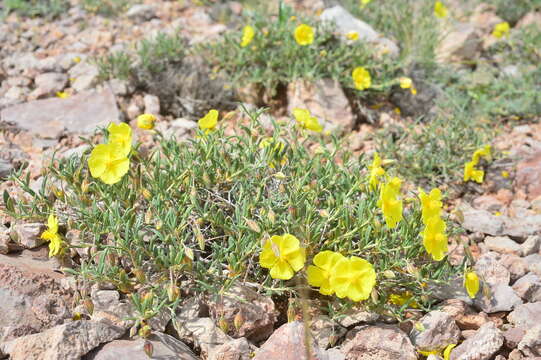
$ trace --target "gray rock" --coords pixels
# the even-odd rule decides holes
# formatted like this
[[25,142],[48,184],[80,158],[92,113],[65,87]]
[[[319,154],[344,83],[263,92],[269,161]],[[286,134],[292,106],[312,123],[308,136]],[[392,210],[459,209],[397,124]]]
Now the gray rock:
[[11,105],[19,103],[24,101],[29,93],[30,92],[28,88],[24,87],[13,86],[15,87],[11,87],[4,95],[3,98],[0,98],[0,108],[2,107]]
[[496,216],[485,210],[480,210],[474,209],[463,203],[460,207],[463,215],[463,220],[462,225],[465,229],[475,233],[478,232],[495,236],[502,235],[503,233],[505,223],[501,216]]
[[525,257],[524,258],[524,259],[528,266],[528,270],[540,276],[541,276],[541,255],[539,254],[533,254]]
[[71,87],[77,91],[77,92],[81,92],[90,89],[96,85],[99,77],[99,69],[94,65],[90,64],[86,62],[80,62],[69,70],[70,78],[74,79],[71,83]]
[[[229,326],[228,333],[235,337],[245,337],[254,342],[265,340],[272,334],[277,317],[277,313],[274,303],[271,298],[263,295],[244,285],[239,283],[233,285],[224,295],[220,295],[213,299],[208,303],[211,316],[217,323],[220,319],[227,322]],[[242,319],[239,327],[234,326],[234,321],[238,314]]]
[[208,318],[197,318],[195,319],[184,323],[185,328],[186,328],[190,338],[195,346],[200,349],[203,356],[208,356],[214,352],[218,348],[222,345],[232,340],[232,338],[227,335],[218,327],[216,325],[212,319]]
[[[131,340],[115,340],[101,347],[90,352],[85,358],[87,360],[118,360],[122,359],[139,360],[148,360],[149,358],[144,351],[145,339],[133,339]],[[153,351],[152,355],[152,359],[169,360],[198,360],[199,358],[195,356],[188,346],[173,337],[163,333],[155,332],[146,339],[152,346]]]
[[483,278],[486,283],[493,285],[501,284],[508,285],[510,281],[510,273],[505,266],[501,262],[502,257],[500,254],[493,252],[487,252],[479,257],[474,267],[475,271]]
[[530,357],[541,356],[541,325],[538,325],[529,329],[528,329],[526,333],[523,338],[518,345],[518,349],[525,355]]
[[193,342],[193,338],[191,336],[191,332],[188,326],[191,322],[196,322],[199,318],[208,317],[209,315],[208,308],[206,308],[198,298],[192,297],[187,300],[180,308],[180,309],[174,318],[172,322],[178,338],[184,341],[186,338],[189,342]]
[[2,344],[1,348],[4,353],[9,354],[12,360],[43,359],[78,359],[99,345],[119,338],[124,334],[125,330],[114,326],[104,322],[86,321],[76,321],[66,324],[57,326],[37,334],[27,335]]
[[527,238],[525,242],[521,245],[522,251],[522,256],[526,256],[534,254],[539,252],[541,245],[541,236],[537,235],[532,235]]
[[65,99],[55,98],[33,101],[23,104],[11,106],[0,111],[0,121],[12,122],[19,128],[44,138],[57,138],[65,131],[72,133],[91,134],[100,126],[105,126],[111,122],[118,122],[120,116],[114,96],[108,88],[98,92],[86,92]]
[[58,72],[62,71],[62,69],[57,60],[56,57],[45,57],[47,58],[40,59],[38,62],[37,66],[37,70],[43,73],[52,72]]
[[522,304],[522,300],[520,298],[509,285],[503,284],[497,284],[495,285],[489,285],[490,293],[488,297],[486,297],[482,294],[478,295],[474,300],[474,305],[487,313],[493,313],[503,311],[511,311],[517,306]]
[[32,249],[43,245],[46,241],[40,238],[40,236],[46,228],[44,224],[40,223],[22,223],[20,224],[16,224],[12,226],[10,234],[12,240],[16,243],[27,249]]
[[530,328],[541,324],[541,302],[535,302],[533,303],[528,303],[516,306],[514,310],[507,317],[508,321],[518,327],[526,328]]
[[505,254],[501,256],[499,262],[509,271],[510,277],[510,282],[513,283],[520,278],[525,275],[528,271],[528,265],[524,258],[511,254]]
[[541,301],[541,278],[537,275],[533,273],[529,273],[516,281],[513,285],[513,289],[524,301],[531,302],[536,302]]
[[143,98],[144,108],[144,112],[150,114],[156,115],[160,114],[160,101],[158,97],[154,95],[148,94],[146,94]]
[[320,16],[320,20],[334,23],[342,37],[344,40],[346,34],[353,31],[358,32],[360,40],[375,44],[379,49],[387,51],[394,55],[399,54],[399,48],[394,42],[384,37],[376,31],[369,25],[356,17],[355,17],[341,6],[337,5],[330,8],[325,9]]
[[410,338],[417,349],[424,351],[430,351],[443,349],[450,344],[457,344],[460,337],[460,330],[456,324],[454,319],[447,313],[439,311],[431,311],[422,318],[421,318],[420,322],[423,326],[424,330],[420,331],[414,328],[410,334]]
[[126,13],[127,17],[133,20],[142,21],[147,21],[152,19],[156,17],[156,8],[154,5],[144,4],[137,4],[130,7]]
[[14,169],[11,163],[7,161],[0,158],[0,180],[8,178],[8,177],[13,170]]
[[505,223],[504,229],[502,232],[503,234],[517,238],[526,239],[527,237],[541,233],[541,215],[529,215],[525,216],[512,218],[501,216]]
[[132,93],[133,90],[127,80],[116,79],[112,79],[108,82],[112,92],[117,96],[126,96]]
[[13,248],[15,244],[11,241],[11,238],[9,234],[9,230],[4,226],[0,223],[0,254],[8,254]]
[[461,344],[454,348],[450,357],[451,360],[489,360],[495,355],[502,346],[504,342],[504,338],[500,330],[498,330],[492,321],[487,323],[483,324],[475,334],[467,339]]
[[357,310],[353,309],[350,313],[343,314],[343,316],[337,319],[338,324],[346,328],[349,328],[355,325],[364,324],[374,324],[381,317],[376,312]]
[[342,346],[342,352],[346,355],[346,359],[381,360],[414,360],[418,358],[415,349],[406,334],[394,326],[386,325],[377,325],[375,326],[362,326],[351,340],[346,341]]
[[342,337],[346,333],[346,329],[327,316],[321,315],[313,319],[310,324],[310,329],[313,336],[317,344],[320,348],[325,349],[336,344],[336,341]]
[[56,94],[57,91],[62,91],[67,84],[68,78],[66,74],[53,72],[49,72],[38,75],[35,79],[36,89],[30,94],[34,98],[39,98]]
[[[254,360],[309,360],[305,353],[310,352],[311,356],[310,359],[315,359],[328,360],[329,356],[322,350],[315,346],[315,340],[309,335],[305,335],[305,326],[302,322],[294,321],[283,325],[274,332],[255,354]],[[307,337],[310,345],[307,349],[306,343]]]
[[440,43],[436,51],[436,58],[438,62],[449,62],[466,60],[470,60],[474,59],[480,50],[481,40],[473,25],[466,23],[456,23],[454,29],[447,33]]
[[209,360],[251,360],[253,354],[257,348],[249,343],[245,338],[239,338],[227,342],[220,346],[215,349],[209,356]]
[[39,61],[32,52],[27,53],[15,53],[10,56],[5,58],[2,62],[2,66],[5,70],[7,74],[11,76],[16,76],[29,71],[27,70],[35,69],[37,68]]
[[512,240],[506,236],[496,236],[498,237],[487,236],[484,241],[488,249],[502,254],[510,254],[519,255],[522,253],[522,249],[521,245]]
[[393,104],[400,109],[402,115],[407,116],[419,116],[421,115],[431,117],[432,113],[431,111],[438,96],[442,93],[441,90],[429,82],[425,80],[424,72],[420,70],[414,70],[409,75],[412,80],[417,92],[416,94],[412,94],[410,89],[403,89],[398,86],[393,87],[390,99]]

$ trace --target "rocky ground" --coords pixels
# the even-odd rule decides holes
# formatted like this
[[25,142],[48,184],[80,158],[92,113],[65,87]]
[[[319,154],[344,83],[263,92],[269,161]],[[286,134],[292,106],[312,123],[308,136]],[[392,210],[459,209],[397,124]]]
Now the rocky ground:
[[[434,290],[441,301],[439,308],[417,319],[397,323],[373,313],[354,312],[337,322],[323,315],[314,317],[307,335],[303,321],[285,322],[279,319],[275,303],[243,284],[234,287],[229,294],[214,301],[196,298],[188,298],[176,314],[163,313],[152,320],[153,335],[145,340],[131,334],[133,308],[116,289],[94,284],[90,290],[91,302],[82,303],[75,294],[80,285],[74,278],[58,270],[67,265],[48,257],[46,246],[39,236],[44,229],[43,224],[15,222],[0,209],[0,358],[21,359],[146,359],[145,348],[152,347],[155,359],[263,359],[267,360],[304,359],[419,359],[421,351],[456,344],[450,360],[498,360],[541,359],[541,125],[533,123],[514,127],[494,141],[493,146],[507,155],[489,166],[486,182],[450,204],[448,210],[467,232],[452,241],[450,258],[459,263],[464,255],[462,244],[469,244],[476,262],[475,269],[488,285],[473,301],[466,295],[460,279],[446,287]],[[11,14],[0,25],[0,191],[18,192],[18,184],[5,180],[10,172],[28,163],[31,188],[39,190],[41,173],[52,157],[66,157],[84,151],[87,146],[80,136],[92,136],[96,127],[119,121],[132,122],[141,113],[160,114],[160,98],[133,90],[128,82],[114,79],[103,84],[98,81],[99,70],[91,58],[128,47],[132,42],[162,31],[179,31],[194,43],[220,35],[227,27],[213,19],[208,8],[171,1],[158,0],[134,6],[117,19],[91,15],[76,5],[57,20],[23,19]],[[313,88],[305,88],[303,84],[291,84],[288,90],[290,107],[310,103],[316,116],[327,119],[340,119],[340,126],[352,128],[353,116],[347,100],[336,84],[322,82]],[[479,26],[490,26],[494,19],[473,18],[467,29],[460,30],[441,55],[469,57],[466,44]],[[159,126],[163,132],[186,138],[191,136],[196,123],[189,119],[162,116]],[[362,124],[350,136],[350,147],[356,151],[370,151],[373,147],[365,135],[376,125]],[[214,320],[218,318],[234,319],[237,313],[244,314],[242,326],[225,331]],[[382,124],[398,122],[396,114],[390,112],[379,115]],[[230,12],[240,14],[242,4],[229,2]],[[529,14],[528,21],[539,21],[540,14]],[[141,131],[138,138],[144,142],[151,142]]]

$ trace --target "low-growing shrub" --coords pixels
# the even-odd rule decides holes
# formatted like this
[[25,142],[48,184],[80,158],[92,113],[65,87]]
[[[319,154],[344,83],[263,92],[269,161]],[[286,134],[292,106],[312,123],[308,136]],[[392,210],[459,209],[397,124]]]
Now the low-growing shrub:
[[[216,123],[217,112],[211,112],[199,123],[203,129],[195,139],[185,142],[164,139],[156,132],[157,146],[145,151],[137,144],[130,150],[131,134],[128,125],[110,126],[108,143],[94,146],[92,153],[54,161],[45,176],[41,192],[33,192],[27,181],[14,177],[27,192],[27,196],[15,199],[6,193],[4,200],[9,211],[19,218],[44,221],[52,215],[59,219],[61,235],[69,231],[80,232],[78,243],[70,243],[65,237],[53,253],[59,256],[73,256],[78,264],[72,271],[86,283],[102,282],[114,284],[141,308],[140,324],[164,306],[175,309],[181,296],[197,293],[217,294],[237,280],[250,282],[267,294],[281,294],[295,298],[308,288],[305,270],[319,252],[328,251],[368,262],[375,272],[375,288],[367,282],[361,298],[350,292],[346,296],[353,299],[366,299],[363,304],[376,311],[400,316],[407,307],[429,308],[434,301],[430,296],[430,285],[444,282],[461,270],[442,258],[447,250],[447,236],[453,235],[441,217],[441,196],[433,192],[428,196],[400,189],[400,180],[385,173],[386,161],[376,157],[367,167],[367,159],[353,157],[337,139],[307,131],[288,124],[274,124],[274,131],[267,136],[257,120],[260,113],[249,113],[251,121],[235,135],[227,137]],[[285,233],[298,238],[301,251],[290,277],[279,269],[269,271],[269,258],[290,259],[289,247],[270,243]],[[353,301],[307,292],[309,298],[319,298],[333,308],[353,306]],[[74,248],[87,249],[88,256],[74,256]],[[153,301],[141,302],[139,297],[151,292]]]

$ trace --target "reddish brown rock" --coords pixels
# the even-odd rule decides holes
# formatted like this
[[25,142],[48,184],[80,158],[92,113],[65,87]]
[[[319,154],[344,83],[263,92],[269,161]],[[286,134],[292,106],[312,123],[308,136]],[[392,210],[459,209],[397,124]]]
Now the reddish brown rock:
[[354,360],[358,359],[369,360],[411,360],[418,359],[414,348],[408,337],[401,330],[394,326],[380,325],[376,326],[365,326],[360,328],[355,337],[343,344],[342,351],[346,356],[346,360]]
[[527,195],[529,200],[532,200],[541,195],[541,182],[538,180],[541,179],[541,152],[538,152],[529,158],[518,163],[517,166],[517,170],[515,188],[517,190],[523,190]]

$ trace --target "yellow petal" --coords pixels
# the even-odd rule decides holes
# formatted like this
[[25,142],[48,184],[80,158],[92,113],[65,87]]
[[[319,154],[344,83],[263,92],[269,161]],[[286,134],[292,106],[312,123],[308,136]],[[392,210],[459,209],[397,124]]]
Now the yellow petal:
[[317,266],[309,265],[307,269],[307,278],[309,285],[316,287],[320,287],[323,282],[328,279],[329,274]]
[[294,274],[293,270],[289,264],[285,261],[279,259],[274,265],[271,269],[270,273],[271,277],[275,279],[288,280],[292,278]]

